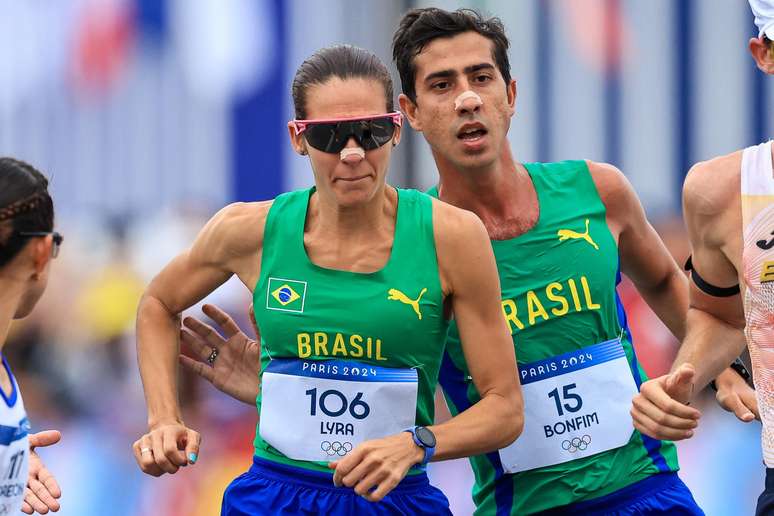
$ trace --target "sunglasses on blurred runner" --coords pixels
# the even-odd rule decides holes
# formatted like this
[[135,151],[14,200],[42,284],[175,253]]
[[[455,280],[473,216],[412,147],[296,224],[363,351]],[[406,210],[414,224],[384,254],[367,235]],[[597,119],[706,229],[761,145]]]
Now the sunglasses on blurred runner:
[[59,233],[55,231],[38,231],[28,232],[22,231],[17,234],[24,237],[44,237],[52,234],[52,258],[56,258],[58,256],[60,248],[63,242],[63,236]]
[[308,144],[318,150],[328,153],[339,153],[347,144],[350,138],[354,138],[359,145],[366,151],[374,150],[384,145],[391,140],[394,134],[396,125],[400,127],[402,120],[402,115],[399,111],[385,114],[363,117],[310,120],[293,120],[292,122],[296,135],[304,134]]

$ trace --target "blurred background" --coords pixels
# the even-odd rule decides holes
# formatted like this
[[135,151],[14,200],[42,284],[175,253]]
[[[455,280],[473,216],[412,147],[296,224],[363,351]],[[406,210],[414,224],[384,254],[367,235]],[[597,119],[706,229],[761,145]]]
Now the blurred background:
[[[390,64],[390,38],[402,12],[413,6],[472,7],[502,18],[511,41],[511,65],[518,88],[517,113],[510,132],[514,153],[521,162],[585,158],[611,162],[621,168],[634,184],[651,219],[681,264],[688,254],[680,210],[680,184],[692,163],[766,140],[771,133],[770,100],[774,83],[758,72],[747,50],[747,40],[756,33],[747,3],[739,0],[519,0],[447,2],[328,0],[0,0],[0,153],[28,161],[51,177],[59,230],[66,236],[64,250],[54,265],[49,289],[32,316],[16,324],[5,351],[19,380],[34,431],[58,427],[64,436],[60,445],[40,452],[63,486],[62,515],[218,515],[223,488],[250,465],[256,411],[222,395],[200,380],[184,374],[181,379],[186,422],[204,435],[199,464],[158,480],[140,474],[131,453],[130,444],[145,431],[146,416],[134,349],[134,311],[144,285],[172,257],[187,246],[210,215],[231,201],[268,199],[285,190],[310,186],[313,180],[306,159],[291,153],[285,124],[292,116],[289,87],[295,68],[318,47],[348,42],[370,49]],[[694,439],[680,444],[681,474],[708,515],[752,514],[764,477],[757,422],[743,424],[717,407],[707,392],[699,403],[705,417]],[[628,284],[621,287],[642,362],[651,376],[667,371],[677,344]],[[398,186],[426,188],[436,181],[433,163],[425,140],[409,131],[393,156],[390,181]],[[450,497],[455,514],[469,514],[472,478],[465,460],[431,465],[431,475]],[[237,315],[245,329],[250,295],[240,284],[228,283],[207,299]]]

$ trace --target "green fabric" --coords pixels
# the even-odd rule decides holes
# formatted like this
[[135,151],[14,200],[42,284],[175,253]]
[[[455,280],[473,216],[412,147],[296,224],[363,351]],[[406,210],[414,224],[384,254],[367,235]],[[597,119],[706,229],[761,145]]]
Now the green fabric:
[[[617,245],[606,223],[606,212],[584,160],[567,162],[525,164],[537,192],[540,209],[538,222],[529,232],[509,240],[492,241],[501,283],[503,311],[511,331],[518,362],[523,364],[561,354],[621,336],[624,349],[635,379],[646,380],[646,375],[637,363],[629,333],[623,329],[616,290],[619,274],[619,259]],[[635,431],[626,446],[581,459],[549,467],[503,476],[497,489],[495,480],[500,466],[497,453],[470,458],[476,481],[473,492],[478,514],[495,514],[497,510],[496,491],[511,501],[511,514],[528,514],[605,495],[659,472],[659,468],[649,454],[639,433]],[[469,377],[456,327],[452,322],[447,339],[447,355],[440,379],[448,403],[454,415],[481,399]],[[653,445],[663,458],[662,469],[674,471],[679,468],[673,443],[652,440]],[[437,188],[427,192],[437,197]]]
[[[256,320],[261,330],[262,373],[272,358],[341,359],[386,367],[417,368],[418,374],[417,425],[431,425],[434,418],[434,395],[448,324],[443,315],[443,295],[440,284],[432,220],[432,199],[419,191],[398,189],[398,204],[393,247],[385,268],[372,273],[357,273],[320,267],[309,261],[304,245],[304,230],[308,204],[314,189],[285,193],[275,199],[266,220],[260,277],[254,291],[253,304]],[[258,426],[254,443],[255,454],[265,459],[320,471],[330,471],[325,463],[290,460],[261,439]],[[257,397],[257,407],[260,414],[261,398]]]

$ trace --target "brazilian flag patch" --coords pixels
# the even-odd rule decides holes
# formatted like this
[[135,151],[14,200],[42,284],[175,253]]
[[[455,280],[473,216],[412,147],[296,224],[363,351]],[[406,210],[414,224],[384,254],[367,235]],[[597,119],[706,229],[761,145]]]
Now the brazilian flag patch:
[[268,281],[266,309],[299,313],[303,313],[307,283],[303,281],[294,280],[270,277]]

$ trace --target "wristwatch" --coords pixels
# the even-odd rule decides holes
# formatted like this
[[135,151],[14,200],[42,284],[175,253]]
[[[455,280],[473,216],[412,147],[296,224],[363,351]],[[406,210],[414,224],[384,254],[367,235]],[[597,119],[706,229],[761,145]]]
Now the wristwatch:
[[[740,358],[737,358],[729,367],[739,374],[745,381],[749,383],[751,379],[751,375]],[[717,388],[714,378],[709,384],[712,389],[717,393]]]
[[424,459],[418,464],[422,465],[426,465],[435,453],[436,439],[432,431],[423,426],[415,426],[404,431],[411,433],[415,444],[424,450]]

